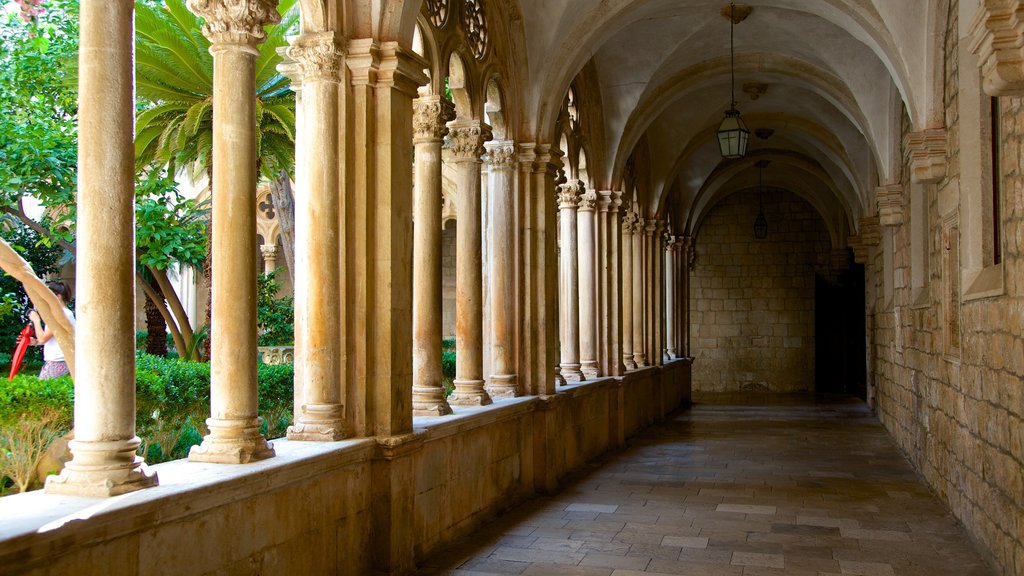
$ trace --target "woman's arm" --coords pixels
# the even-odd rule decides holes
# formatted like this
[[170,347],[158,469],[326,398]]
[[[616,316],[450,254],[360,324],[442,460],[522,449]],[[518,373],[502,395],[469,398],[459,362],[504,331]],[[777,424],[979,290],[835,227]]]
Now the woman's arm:
[[41,345],[50,340],[54,335],[52,331],[48,327],[44,330],[42,326],[40,317],[37,311],[33,309],[29,313],[29,317],[34,327],[36,344]]

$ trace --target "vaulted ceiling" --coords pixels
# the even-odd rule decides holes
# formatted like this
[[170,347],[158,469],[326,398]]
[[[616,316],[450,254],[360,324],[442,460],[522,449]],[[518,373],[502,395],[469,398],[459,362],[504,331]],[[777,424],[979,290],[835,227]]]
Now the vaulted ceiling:
[[[772,135],[765,140],[752,135],[747,157],[737,161],[722,161],[714,134],[730,101],[729,20],[720,13],[729,2],[695,0],[519,0],[526,51],[524,74],[526,117],[536,119],[541,132],[554,124],[567,88],[582,70],[590,70],[600,95],[602,140],[591,142],[589,173],[595,187],[621,185],[628,159],[642,149],[648,185],[640,201],[648,215],[669,213],[675,221],[693,223],[722,195],[757,184],[756,160],[772,160],[764,172],[764,184],[790,189],[818,207],[838,242],[869,212],[876,186],[899,179],[899,137],[905,113],[912,130],[923,130],[941,118],[942,61],[933,61],[945,36],[949,0],[760,0],[747,3],[754,10],[735,30],[735,77],[738,106],[750,130]],[[754,100],[743,89],[764,90]]]

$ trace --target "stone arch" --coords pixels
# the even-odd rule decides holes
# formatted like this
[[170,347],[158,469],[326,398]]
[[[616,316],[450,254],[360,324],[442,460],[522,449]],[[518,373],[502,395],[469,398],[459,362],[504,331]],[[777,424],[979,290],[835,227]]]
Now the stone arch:
[[475,95],[473,78],[466,66],[464,58],[457,52],[451,52],[448,61],[448,72],[447,76],[448,88],[451,92],[458,118],[477,118],[475,102],[473,95]]
[[497,77],[493,76],[486,82],[484,111],[486,122],[492,127],[494,140],[505,140],[509,138],[508,119],[507,109],[505,103],[504,91]]

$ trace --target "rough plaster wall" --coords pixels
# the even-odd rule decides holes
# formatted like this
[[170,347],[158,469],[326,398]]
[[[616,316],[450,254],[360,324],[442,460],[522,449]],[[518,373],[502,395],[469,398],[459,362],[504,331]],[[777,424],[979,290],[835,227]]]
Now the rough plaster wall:
[[756,192],[730,195],[712,210],[702,224],[697,237],[697,264],[692,273],[691,299],[693,352],[696,358],[693,367],[693,386],[695,391],[759,391],[788,392],[814,389],[814,318],[815,270],[826,265],[830,248],[830,240],[824,223],[814,208],[792,193],[773,190],[764,194],[765,214],[769,224],[768,240],[753,239],[753,223],[757,214],[758,198]]
[[[873,342],[876,359],[877,412],[901,448],[971,532],[990,552],[998,574],[1024,574],[1024,305],[1020,280],[1024,275],[1024,172],[1020,166],[1024,137],[1024,103],[1018,98],[1003,98],[1003,232],[1005,295],[960,303],[955,249],[963,243],[939,213],[934,191],[929,198],[929,281],[926,298],[912,305],[910,288],[897,280],[893,307],[875,310]],[[947,34],[946,79],[946,120],[951,139],[948,178],[937,186],[938,191],[958,189],[960,131],[978,128],[960,126],[957,110],[957,6],[954,0]],[[909,220],[896,230],[896,279],[909,278]],[[870,265],[869,291],[882,294],[878,254]],[[905,186],[905,206],[909,205],[909,186]],[[958,318],[960,331],[950,330]]]

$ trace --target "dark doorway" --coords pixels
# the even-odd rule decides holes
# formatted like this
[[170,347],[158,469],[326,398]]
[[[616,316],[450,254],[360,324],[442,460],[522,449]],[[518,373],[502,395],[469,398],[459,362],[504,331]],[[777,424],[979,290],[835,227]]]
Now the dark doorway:
[[815,304],[815,391],[821,394],[851,394],[866,400],[865,302],[864,267],[852,261],[851,256],[849,268],[834,279],[816,275]]

